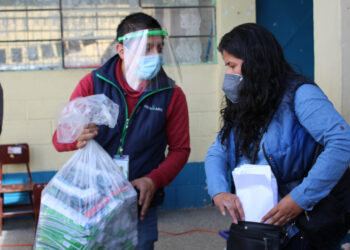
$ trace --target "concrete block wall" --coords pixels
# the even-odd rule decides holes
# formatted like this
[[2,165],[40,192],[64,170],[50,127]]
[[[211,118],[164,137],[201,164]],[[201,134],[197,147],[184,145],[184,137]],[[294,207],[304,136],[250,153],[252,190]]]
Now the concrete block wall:
[[350,71],[348,70],[350,61],[350,32],[349,28],[350,16],[350,0],[336,0],[331,2],[326,0],[321,0],[317,1],[313,1],[314,11],[314,46],[315,54],[315,80],[320,86],[328,97],[333,103],[335,107],[344,117],[350,124],[350,98],[348,97],[350,89]]

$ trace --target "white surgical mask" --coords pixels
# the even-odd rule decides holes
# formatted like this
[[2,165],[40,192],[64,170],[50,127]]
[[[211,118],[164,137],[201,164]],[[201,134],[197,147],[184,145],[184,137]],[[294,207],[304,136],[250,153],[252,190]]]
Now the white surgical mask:
[[164,63],[163,64],[162,54],[154,54],[152,55],[148,55],[140,57],[138,63],[138,67],[135,71],[135,74],[139,76],[140,78],[148,80],[154,78],[158,73],[161,67]]

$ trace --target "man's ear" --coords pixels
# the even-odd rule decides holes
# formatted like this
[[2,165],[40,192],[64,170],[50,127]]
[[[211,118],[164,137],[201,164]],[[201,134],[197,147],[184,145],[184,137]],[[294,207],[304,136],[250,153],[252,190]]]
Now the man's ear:
[[119,43],[116,45],[116,49],[118,54],[123,61],[124,59],[124,49],[123,44]]

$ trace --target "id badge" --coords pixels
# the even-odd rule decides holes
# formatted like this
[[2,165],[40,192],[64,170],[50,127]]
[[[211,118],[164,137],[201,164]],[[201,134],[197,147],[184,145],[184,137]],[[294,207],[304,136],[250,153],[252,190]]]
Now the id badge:
[[120,170],[124,175],[128,180],[129,166],[129,156],[127,155],[119,156],[115,155],[113,158],[114,162],[116,163]]

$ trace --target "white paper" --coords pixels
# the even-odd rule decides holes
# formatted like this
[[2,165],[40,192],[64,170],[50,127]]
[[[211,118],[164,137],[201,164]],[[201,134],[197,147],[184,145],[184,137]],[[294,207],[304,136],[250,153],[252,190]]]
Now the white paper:
[[22,147],[18,146],[9,146],[8,149],[8,154],[22,154]]
[[273,174],[269,165],[257,165],[246,164],[234,169],[232,173],[237,195],[240,200],[243,207],[244,212],[246,221],[260,222],[262,217],[277,204],[278,200],[277,182]]

